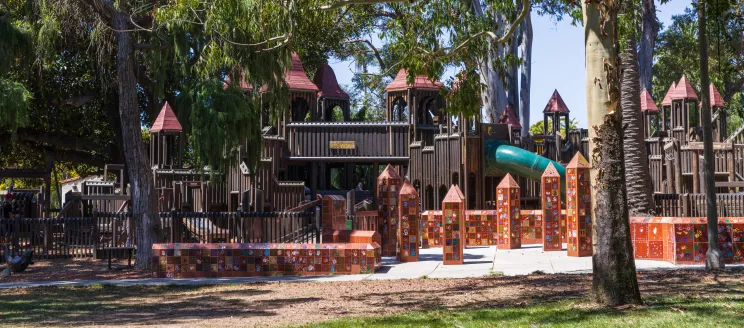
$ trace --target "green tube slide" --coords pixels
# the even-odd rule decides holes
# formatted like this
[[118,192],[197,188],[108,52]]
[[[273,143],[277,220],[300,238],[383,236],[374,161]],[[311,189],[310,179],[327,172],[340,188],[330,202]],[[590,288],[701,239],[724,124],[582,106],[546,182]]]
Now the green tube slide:
[[509,173],[525,177],[539,182],[544,171],[547,167],[551,162],[561,176],[561,185],[562,195],[565,196],[566,184],[566,172],[565,167],[556,162],[523,149],[505,144],[495,145],[486,148],[486,168],[494,168]]

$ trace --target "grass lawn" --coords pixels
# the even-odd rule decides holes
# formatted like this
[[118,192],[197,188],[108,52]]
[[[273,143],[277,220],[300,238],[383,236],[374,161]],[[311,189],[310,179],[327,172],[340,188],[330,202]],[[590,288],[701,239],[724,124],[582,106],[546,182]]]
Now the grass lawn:
[[648,298],[645,305],[618,309],[599,308],[585,301],[567,301],[525,306],[504,307],[466,311],[417,311],[401,315],[344,319],[311,324],[307,327],[487,327],[655,327],[742,327],[744,323],[744,297],[739,291],[738,295],[722,295],[716,298],[702,297],[666,298]]
[[490,277],[466,279],[424,279],[372,281],[268,283],[204,286],[142,286],[120,287],[101,285],[85,287],[49,287],[0,289],[0,327],[37,326],[129,326],[290,327],[299,326],[322,327],[496,327],[509,326],[526,327],[545,326],[590,327],[636,326],[641,327],[741,327],[744,323],[744,270],[731,269],[718,274],[687,270],[644,272],[639,275],[639,283],[645,303],[641,306],[608,309],[596,307],[587,301],[591,282],[591,275],[554,275],[538,274],[514,277]]

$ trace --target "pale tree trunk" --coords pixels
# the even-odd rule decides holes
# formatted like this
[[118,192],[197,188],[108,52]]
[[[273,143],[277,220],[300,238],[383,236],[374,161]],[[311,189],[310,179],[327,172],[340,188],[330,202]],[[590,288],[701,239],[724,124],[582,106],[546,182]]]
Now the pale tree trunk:
[[601,304],[613,306],[630,303],[636,304],[641,303],[631,242],[623,161],[623,133],[622,113],[619,107],[619,85],[617,33],[617,2],[605,1],[582,1],[585,32],[586,90],[590,140],[589,147],[592,155],[591,184],[593,259],[592,257],[593,271],[592,293],[595,301]]
[[499,56],[501,47],[497,47],[496,51],[490,51],[486,58],[479,63],[480,79],[485,86],[484,90],[481,94],[483,104],[482,113],[482,120],[486,123],[495,123],[501,113],[506,105],[506,93],[503,82],[497,71],[493,68],[492,63],[494,56]]
[[[480,82],[485,85],[484,92],[480,92],[483,106],[481,110],[481,122],[494,124],[505,107],[507,102],[506,91],[503,81],[492,65],[494,58],[503,59],[504,50],[503,46],[499,45],[495,47],[490,43],[488,54],[485,58],[481,58],[478,62],[478,69],[480,73]],[[479,17],[484,15],[484,11],[481,2],[477,0],[470,0],[469,4],[475,15]],[[494,23],[498,28],[496,32],[498,34],[502,33],[502,29],[503,18],[498,14]]]
[[642,32],[641,41],[639,49],[639,66],[640,84],[641,90],[646,89],[653,95],[652,90],[652,76],[653,56],[655,44],[655,40],[658,32],[658,25],[656,19],[656,10],[654,0],[642,0]]
[[135,238],[137,249],[135,265],[138,270],[149,270],[151,266],[150,256],[152,247],[160,230],[156,195],[154,193],[152,172],[149,167],[148,160],[141,133],[140,114],[136,88],[136,81],[133,61],[134,57],[131,33],[126,31],[132,29],[129,25],[129,16],[116,11],[111,19],[117,40],[117,53],[116,64],[118,83],[119,109],[122,128],[122,138],[125,157],[131,183],[132,213],[135,224]]
[[[514,110],[518,112],[515,114],[519,115],[518,109],[519,107],[519,67],[518,63],[513,65],[509,65],[506,73],[507,81],[507,104],[511,105]],[[508,55],[515,59],[518,58],[520,45],[519,40],[520,33],[515,32],[512,36],[511,40],[507,46],[507,51],[503,59]],[[521,11],[521,5],[518,5],[517,12]]]
[[644,136],[643,120],[640,108],[640,94],[638,72],[638,62],[636,56],[636,45],[635,36],[630,32],[627,44],[627,48],[621,57],[622,64],[621,87],[621,106],[623,117],[623,123],[625,127],[623,143],[625,163],[626,189],[628,201],[629,212],[631,216],[639,216],[650,215],[653,209],[652,187]]
[[522,60],[521,67],[520,96],[519,116],[522,127],[522,136],[527,136],[529,132],[530,120],[530,97],[531,75],[531,66],[532,48],[533,32],[531,20],[531,11],[521,23],[522,41],[520,46],[521,50],[521,56]]
[[705,187],[706,209],[708,237],[708,250],[706,254],[706,270],[716,270],[723,269],[725,265],[723,259],[718,242],[718,218],[716,204],[716,193],[714,171],[715,160],[713,151],[712,130],[709,89],[708,47],[706,23],[706,14],[707,2],[704,0],[698,0],[698,19],[699,29],[698,33],[700,61],[700,72],[701,84],[702,120],[704,151],[704,160],[703,164]]

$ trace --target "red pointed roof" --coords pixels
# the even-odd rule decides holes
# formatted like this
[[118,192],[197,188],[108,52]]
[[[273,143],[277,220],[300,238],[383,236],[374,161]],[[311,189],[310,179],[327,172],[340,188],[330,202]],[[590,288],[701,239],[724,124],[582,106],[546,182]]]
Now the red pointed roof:
[[577,152],[575,156],[573,158],[569,163],[566,168],[591,168],[590,164],[588,162],[580,152]]
[[544,113],[568,113],[570,112],[568,108],[560,95],[556,89],[552,95],[543,112]]
[[549,163],[545,170],[544,171],[542,176],[545,177],[560,177],[560,174],[552,163]]
[[152,126],[150,130],[151,132],[168,131],[182,131],[182,127],[168,102],[165,103],[158,116]]
[[387,166],[377,179],[400,179],[400,177],[396,170],[389,164]]
[[415,77],[413,85],[407,85],[407,70],[401,69],[397,74],[393,81],[385,87],[385,91],[398,91],[405,90],[409,88],[437,90],[444,85],[438,81],[431,81],[425,76],[420,75]]
[[672,99],[697,99],[697,95],[695,93],[685,75],[683,75],[679,82],[678,82],[672,95]]
[[289,72],[285,73],[284,78],[288,85],[290,90],[305,91],[313,91],[318,92],[319,90],[317,86],[310,81],[305,72],[300,58],[295,52],[292,52],[292,63]]
[[514,178],[509,174],[507,172],[507,174],[501,181],[497,186],[496,188],[520,188],[518,184]]
[[[292,52],[292,61],[290,69],[283,76],[287,84],[290,91],[312,91],[316,92],[320,91],[314,83],[310,81],[305,72],[300,58],[296,52]],[[264,84],[258,90],[263,93],[268,91],[268,85]]]
[[399,192],[400,195],[411,195],[417,197],[418,197],[418,193],[408,179],[407,178],[404,182],[404,183]]
[[673,81],[665,96],[662,101],[662,106],[671,106],[672,104],[672,95],[674,94],[676,86],[674,81]]
[[459,203],[463,202],[464,198],[462,192],[457,185],[452,185],[443,200],[443,202],[450,203]]
[[512,125],[512,128],[516,129],[520,129],[522,128],[512,106],[508,104],[496,123],[503,124],[508,124]]
[[640,99],[641,111],[647,112],[649,111],[654,112],[658,112],[659,110],[650,94],[649,94],[648,90],[644,88],[642,92],[641,91]]
[[329,98],[349,99],[350,98],[348,94],[342,90],[338,83],[334,72],[330,65],[326,64],[322,64],[315,73],[314,82],[320,90],[318,94],[319,97],[323,96]]
[[[251,91],[253,90],[253,86],[248,84],[245,79],[245,75],[241,74],[241,81],[239,87],[239,88],[245,92],[246,91]],[[224,84],[223,82],[223,88],[226,89],[231,82],[230,76],[228,75]]]
[[711,83],[709,88],[710,96],[710,103],[711,107],[725,107],[725,103],[721,95],[717,89],[714,84]]

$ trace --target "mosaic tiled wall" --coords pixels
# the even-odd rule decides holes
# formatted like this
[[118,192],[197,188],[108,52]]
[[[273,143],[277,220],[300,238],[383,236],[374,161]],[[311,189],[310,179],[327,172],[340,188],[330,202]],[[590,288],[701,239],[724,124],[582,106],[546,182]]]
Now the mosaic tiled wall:
[[444,233],[443,242],[443,265],[450,265],[463,264],[464,244],[464,229],[465,207],[464,197],[456,185],[451,187],[444,199],[442,205]]
[[398,229],[398,249],[396,259],[400,262],[414,262],[419,260],[419,210],[418,206],[419,202],[418,195],[413,186],[406,180],[399,194],[399,212],[400,223]]
[[560,189],[560,175],[553,165],[549,164],[548,168],[544,172],[541,178],[541,195],[542,219],[544,237],[541,241],[544,251],[558,251],[562,250],[562,242],[560,234],[561,200]]
[[379,245],[381,242],[380,234],[375,231],[351,230],[333,230],[328,232],[324,232],[322,236],[322,243],[343,243],[366,244],[371,244],[375,243]]
[[542,210],[521,210],[520,215],[522,223],[521,231],[522,235],[522,244],[542,244],[543,229],[542,224]]
[[442,211],[433,211],[424,211],[421,215],[420,223],[421,227],[421,248],[442,247]]
[[520,189],[518,185],[511,175],[507,174],[502,181],[496,188],[497,202],[496,211],[497,209],[498,238],[497,247],[500,249],[513,249],[521,247],[521,231],[522,221],[520,218],[520,211],[519,207],[520,199]]
[[[660,260],[676,264],[704,264],[709,242],[707,236],[707,218],[640,217],[634,217],[630,219],[631,227],[631,236],[635,259]],[[719,236],[718,243],[726,263],[744,263],[744,218],[737,217],[719,218],[718,231]]]
[[585,256],[590,256],[593,254],[591,237],[592,233],[592,229],[590,213],[591,205],[591,197],[590,178],[589,173],[590,169],[589,162],[578,152],[566,168],[567,196],[566,195],[567,204],[566,214],[567,222],[567,250],[568,256],[580,257]]
[[496,245],[498,233],[497,235],[498,228],[496,218],[497,216],[496,211],[490,210],[471,210],[466,212],[465,222],[466,246],[483,246]]
[[321,226],[323,231],[342,230],[346,229],[346,201],[343,196],[333,195],[328,195],[324,197],[323,196],[322,205]]
[[316,275],[373,273],[381,264],[381,254],[379,245],[375,244],[154,244],[152,251],[153,278],[186,278],[219,277],[276,276],[289,275]]
[[378,192],[378,218],[379,226],[378,230],[382,239],[382,252],[383,256],[396,256],[397,250],[397,232],[399,215],[398,206],[398,193],[403,181],[392,166],[388,165],[381,175],[377,179]]

